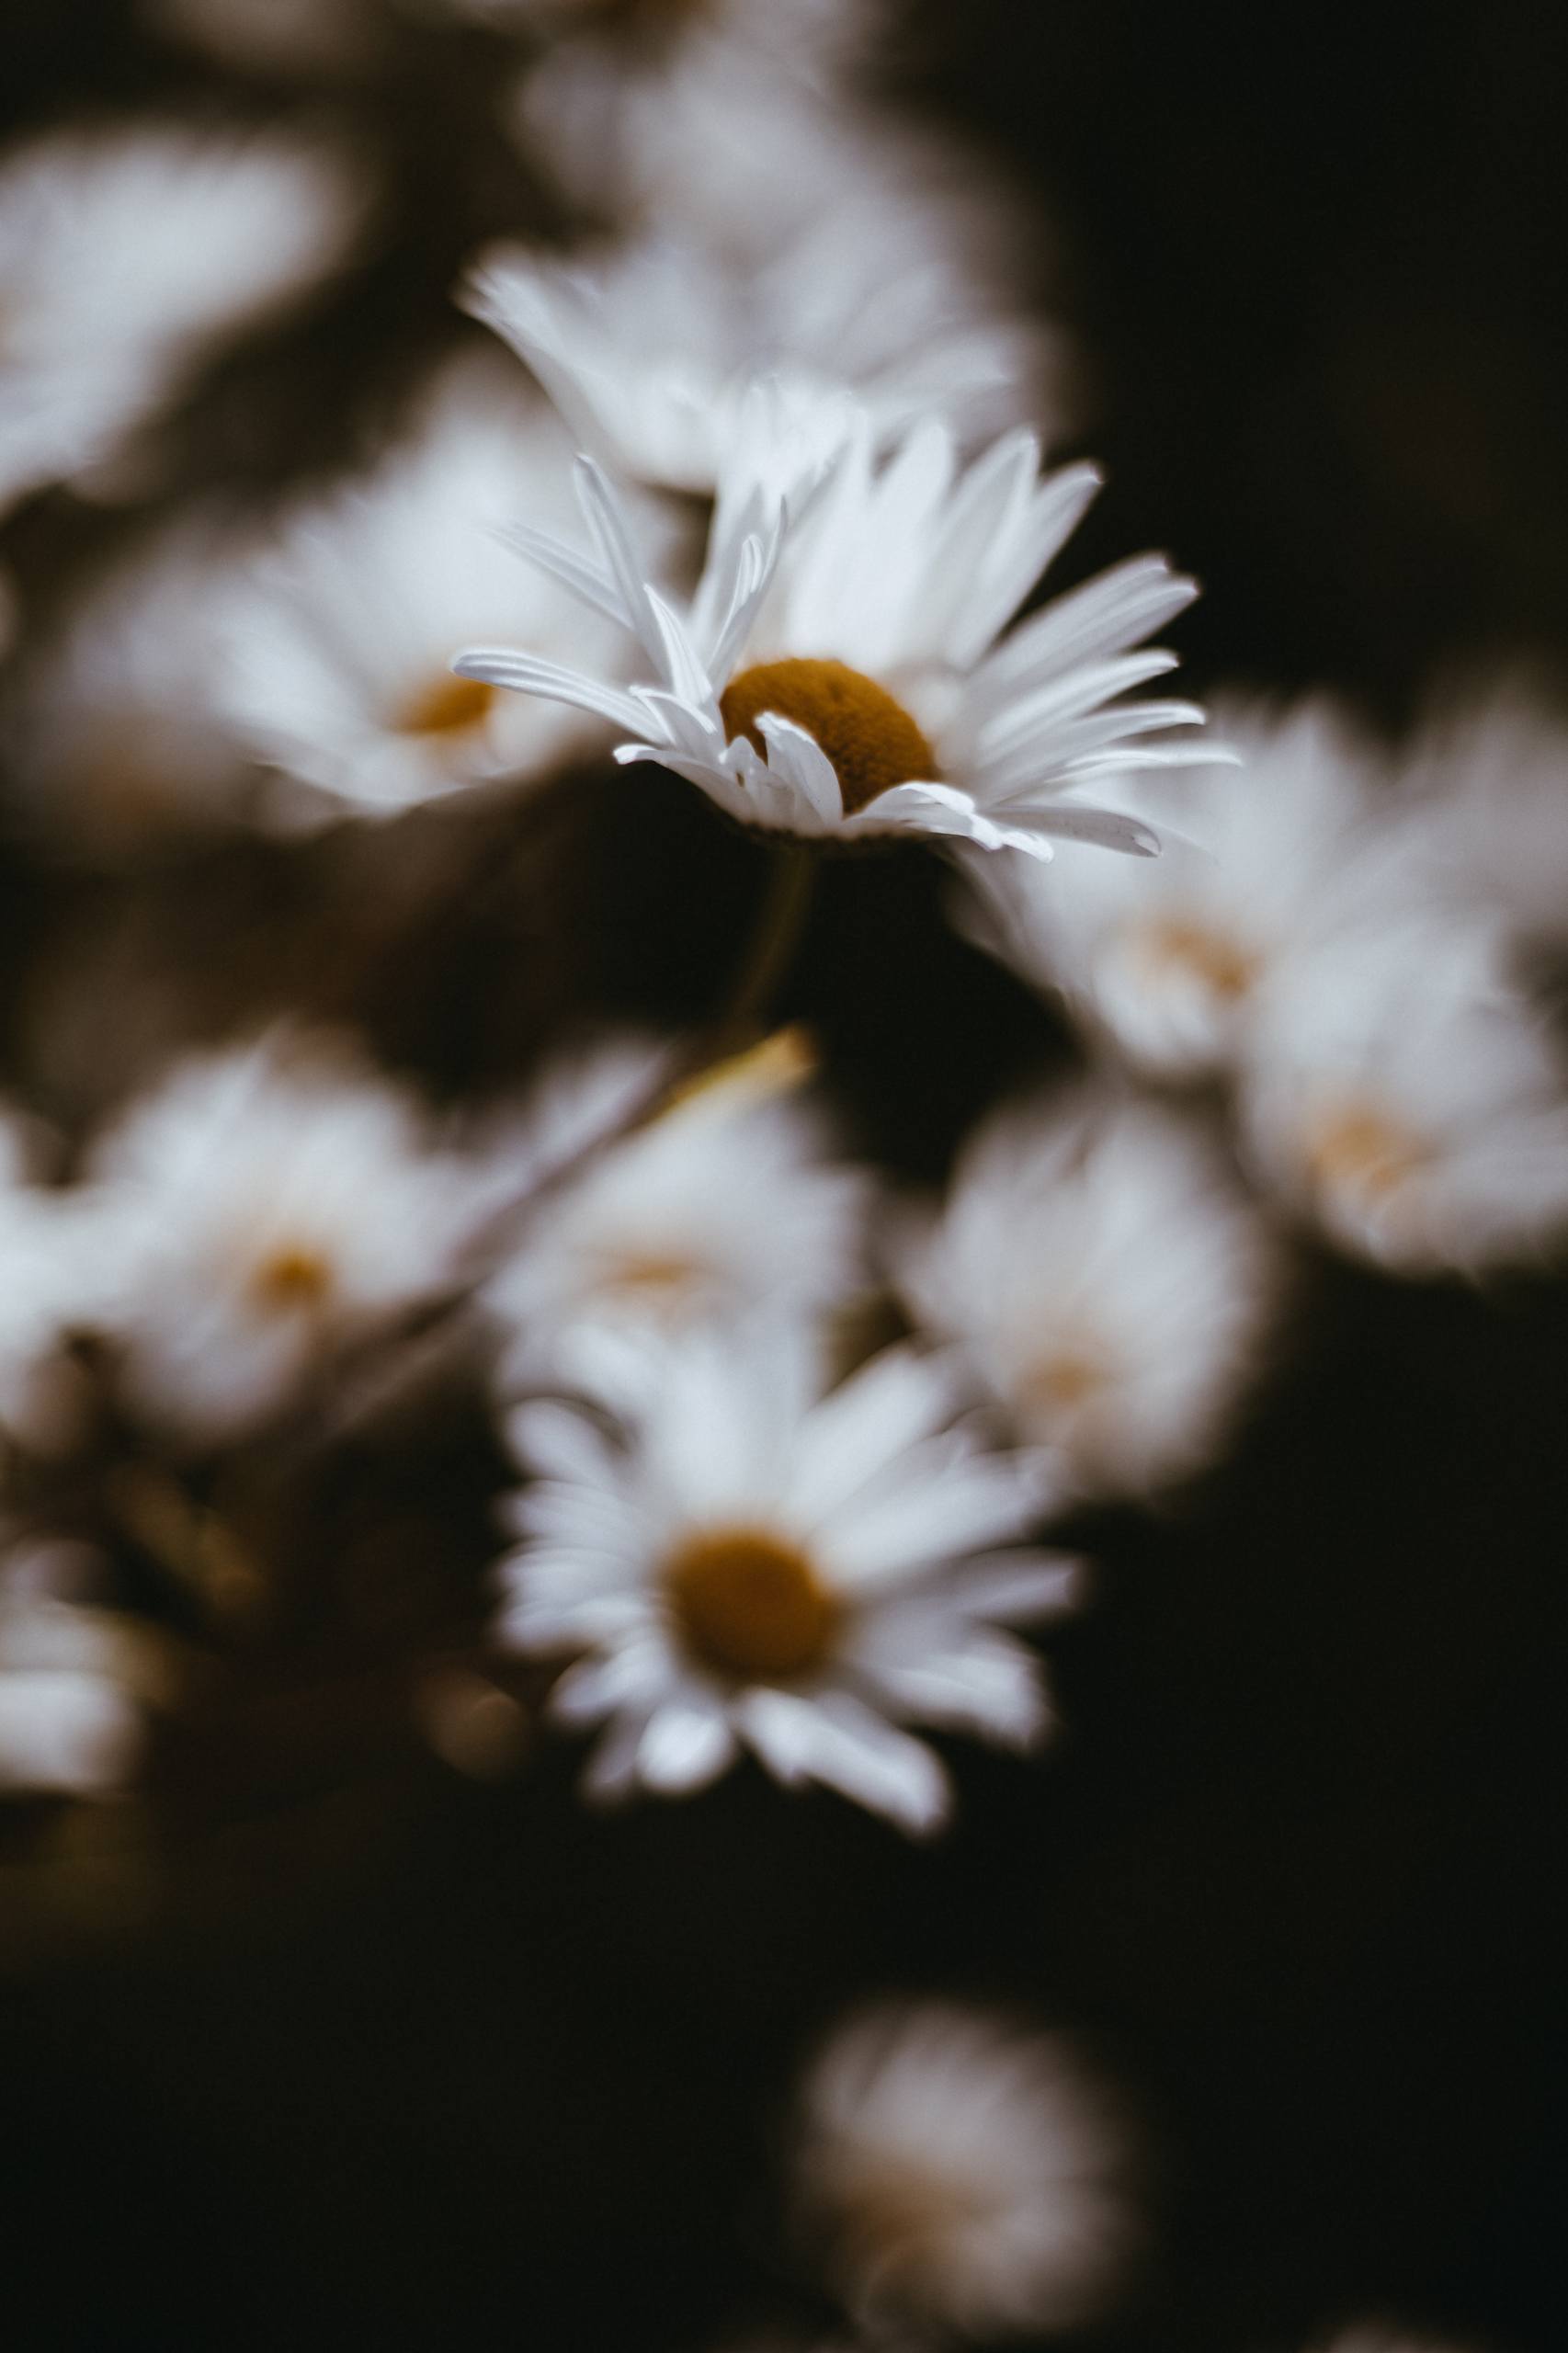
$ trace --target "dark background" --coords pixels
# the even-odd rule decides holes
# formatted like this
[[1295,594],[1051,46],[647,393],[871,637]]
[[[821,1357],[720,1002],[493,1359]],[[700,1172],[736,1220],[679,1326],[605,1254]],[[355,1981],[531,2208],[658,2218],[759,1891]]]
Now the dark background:
[[[548,1745],[518,1781],[483,1790],[403,1752],[347,1684],[289,1661],[245,1722],[290,1760],[247,1778],[210,1745],[168,1762],[176,1830],[144,1933],[18,1938],[4,1985],[0,2331],[19,2348],[505,2345],[691,2352],[775,2312],[826,2327],[775,2225],[776,2115],[804,2038],[861,1992],[912,1986],[1006,1995],[1081,2030],[1148,2118],[1154,2254],[1103,2353],[1267,2353],[1372,2308],[1510,2353],[1556,2353],[1568,2338],[1568,1836],[1564,1836],[1568,1302],[1553,1282],[1411,1287],[1308,1259],[1289,1347],[1230,1464],[1158,1515],[1107,1514],[1074,1531],[1102,1565],[1095,1607],[1051,1645],[1066,1733],[1036,1768],[953,1746],[960,1827],[926,1850],[829,1798],[787,1799],[745,1772],[699,1802],[595,1819],[573,1802],[574,1755]],[[1526,649],[1554,664],[1568,616],[1567,28],[1550,6],[1172,9],[1150,0],[930,0],[896,78],[1001,158],[1040,214],[1040,284],[1085,337],[1108,488],[1073,556],[1077,568],[1164,545],[1207,584],[1179,638],[1199,682],[1332,683],[1398,725],[1445,662]],[[184,1022],[217,1033],[275,997],[362,1021],[383,1053],[452,1094],[508,1077],[574,1009],[694,1016],[711,1001],[758,887],[756,854],[681,789],[650,775],[580,778],[533,813],[511,863],[513,817],[488,812],[292,850],[220,846],[130,880],[6,850],[7,1080],[62,1117],[94,1108],[100,1082],[55,1068],[35,1013],[54,969],[111,940],[197,990]],[[484,38],[410,32],[347,108],[394,174],[380,252],[342,302],[218,370],[184,422],[187,480],[270,484],[343,457],[448,333],[444,290],[478,236],[551,215],[480,120],[497,51]],[[1003,1079],[1070,1051],[1048,1015],[943,928],[940,868],[915,852],[833,869],[793,990],[862,1142],[901,1173],[931,1174]],[[313,1544],[335,1576],[365,1493],[398,1486],[404,1518],[442,1558],[441,1639],[480,1615],[487,1495],[504,1473],[460,1402],[434,1430],[369,1442],[318,1505]],[[1,102],[13,124],[216,88],[204,68],[135,40],[122,8],[6,0]],[[11,522],[5,544],[46,596],[123,526],[51,497]],[[341,895],[402,857],[432,882],[381,914],[347,961],[315,954]]]

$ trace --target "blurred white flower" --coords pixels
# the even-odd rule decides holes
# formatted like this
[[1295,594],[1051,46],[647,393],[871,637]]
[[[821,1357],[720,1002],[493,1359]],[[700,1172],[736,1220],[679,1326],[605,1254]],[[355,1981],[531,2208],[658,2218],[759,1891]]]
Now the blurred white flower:
[[367,55],[381,10],[378,0],[142,0],[142,13],[151,30],[201,49],[232,71],[312,75],[358,66]]
[[222,342],[299,296],[342,265],[366,212],[361,172],[347,155],[299,134],[255,131],[242,135],[177,123],[141,122],[127,128],[51,131],[12,152],[0,167],[0,503],[8,503],[51,482],[79,479],[98,462],[119,457],[129,437],[181,392],[195,369]]
[[794,2164],[799,2196],[837,2290],[862,2324],[987,2336],[1074,2327],[1093,2317],[1115,2294],[1138,2251],[1141,2223],[1130,2186],[1131,2140],[1115,2099],[1064,2036],[1031,2031],[1006,2018],[949,2001],[876,2004],[838,2027],[810,2065],[801,2088]]
[[31,1450],[51,1454],[69,1447],[76,1433],[78,1398],[61,1350],[70,1331],[89,1322],[101,1297],[101,1262],[77,1196],[32,1182],[36,1139],[27,1121],[16,1113],[0,1109],[0,1426]]
[[1278,1283],[1278,1260],[1263,1221],[1229,1177],[1217,1152],[1195,1123],[1148,1104],[1088,1090],[1065,1102],[1033,1098],[992,1114],[964,1149],[941,1218],[912,1233],[899,1256],[901,1290],[930,1331],[960,1344],[989,1390],[1028,1440],[1055,1447],[1076,1490],[1133,1495],[1195,1472],[1214,1457],[1257,1363]]
[[608,72],[619,55],[628,69],[709,42],[733,43],[761,72],[772,67],[812,78],[850,63],[880,30],[888,13],[887,0],[424,0],[454,14],[506,29],[536,32],[558,40],[574,35],[591,48]]
[[857,428],[802,516],[777,494],[781,442],[766,398],[759,396],[740,453],[721,483],[703,576],[684,617],[648,584],[619,498],[590,459],[579,460],[579,481],[597,559],[534,533],[526,541],[540,564],[636,637],[647,682],[630,690],[528,654],[481,647],[458,657],[460,675],[577,705],[611,720],[623,735],[619,760],[653,759],[689,779],[742,824],[801,838],[852,841],[891,835],[946,835],[1048,858],[1055,836],[1151,855],[1159,838],[1147,823],[1074,797],[1081,789],[1132,766],[1176,765],[1203,754],[1145,742],[1149,733],[1202,720],[1190,703],[1122,699],[1176,663],[1164,650],[1129,651],[1196,593],[1158,557],[1136,559],[1096,578],[1001,634],[1092,498],[1100,477],[1085,465],[1040,477],[1040,445],[1027,431],[1006,436],[965,470],[945,427],[917,426],[879,467],[867,433]]
[[1487,918],[1416,908],[1331,934],[1281,968],[1260,1004],[1239,1098],[1244,1133],[1257,1174],[1345,1247],[1408,1275],[1530,1259],[1568,1231],[1568,1093],[1562,1063],[1540,1020],[1507,982],[1500,930]]
[[99,574],[50,637],[28,653],[17,680],[6,728],[10,784],[39,827],[100,849],[139,848],[159,835],[231,819],[242,809],[252,783],[253,766],[217,707],[222,608],[250,546],[233,528],[210,517],[181,523],[142,542]]
[[611,1800],[638,1787],[676,1795],[705,1786],[733,1764],[744,1742],[786,1786],[822,1781],[917,1834],[937,1827],[950,1808],[947,1776],[933,1751],[895,1726],[903,1718],[1027,1749],[1047,1727],[1037,1661],[992,1621],[1057,1612],[1074,1597],[1074,1565],[1040,1552],[993,1552],[1030,1528],[1046,1497],[1039,1460],[990,1453],[973,1429],[952,1425],[960,1388],[952,1369],[902,1349],[886,1352],[824,1398],[805,1339],[770,1326],[720,1346],[706,1337],[674,1345],[653,1360],[622,1436],[611,1438],[589,1411],[547,1402],[517,1408],[508,1428],[520,1461],[537,1477],[513,1507],[523,1545],[503,1563],[498,1638],[531,1653],[584,1653],[556,1685],[551,1705],[559,1720],[610,1724],[588,1768],[589,1793]]
[[[1371,755],[1329,702],[1316,698],[1281,714],[1221,698],[1210,706],[1211,730],[1220,745],[1241,754],[1240,767],[1215,761],[1158,783],[1165,853],[1155,866],[1104,859],[1067,847],[1050,873],[1016,860],[967,862],[965,872],[975,896],[964,924],[973,936],[1037,988],[1064,990],[1075,1009],[1146,1074],[1188,1080],[1227,1068],[1245,1039],[1258,986],[1276,964],[1340,909],[1347,892],[1369,898],[1389,872],[1387,847],[1371,857]],[[1138,779],[1126,788],[1131,809],[1154,811],[1155,795]]]
[[[826,1122],[816,1108],[759,1084],[744,1063],[687,1092],[655,1119],[601,1152],[529,1220],[519,1246],[489,1286],[486,1301],[506,1336],[499,1377],[511,1392],[579,1371],[600,1333],[664,1333],[768,1314],[823,1313],[842,1302],[860,1277],[869,1178],[833,1161]],[[495,1157],[506,1168],[524,1169],[542,1161],[541,1130],[592,1129],[591,1108],[573,1119],[570,1097],[597,1106],[617,1086],[617,1074],[640,1063],[650,1085],[665,1052],[612,1041],[545,1074],[540,1103]]]
[[1435,847],[1445,852],[1472,894],[1484,894],[1529,937],[1558,944],[1568,938],[1568,718],[1524,676],[1509,676],[1461,692],[1450,690],[1438,700],[1403,759],[1403,780],[1414,808],[1428,819]]
[[614,679],[627,667],[619,634],[503,544],[502,526],[562,522],[568,507],[566,446],[546,404],[511,397],[483,369],[460,364],[437,381],[418,429],[361,481],[301,510],[225,613],[229,658],[221,691],[233,723],[255,753],[313,791],[278,798],[278,815],[299,824],[344,811],[387,815],[482,780],[537,780],[604,733],[578,711],[508,696],[449,671],[451,648],[479,628],[526,630],[550,654],[591,659]]
[[155,1637],[130,1620],[87,1604],[103,1565],[89,1549],[66,1542],[33,1540],[12,1544],[0,1573],[0,1790],[89,1798],[112,1795],[138,1768],[145,1742],[144,1704],[168,1698],[173,1669]]
[[140,1412],[201,1443],[233,1438],[288,1402],[310,1370],[332,1349],[372,1334],[450,1280],[474,1214],[474,1181],[461,1164],[431,1149],[418,1107],[403,1090],[363,1070],[326,1042],[272,1038],[186,1061],[99,1141],[89,1162],[87,1199],[115,1279],[101,1321],[120,1349],[123,1392]]
[[704,243],[649,237],[571,260],[510,244],[483,255],[471,280],[467,305],[518,351],[548,390],[583,447],[636,480],[696,494],[711,491],[744,419],[746,384],[766,371],[805,425],[821,414],[824,434],[842,433],[846,389],[858,395],[881,437],[934,414],[966,438],[993,432],[1042,408],[1043,336],[986,300],[966,252],[897,202],[869,208],[852,233],[833,211],[756,265],[739,267]]

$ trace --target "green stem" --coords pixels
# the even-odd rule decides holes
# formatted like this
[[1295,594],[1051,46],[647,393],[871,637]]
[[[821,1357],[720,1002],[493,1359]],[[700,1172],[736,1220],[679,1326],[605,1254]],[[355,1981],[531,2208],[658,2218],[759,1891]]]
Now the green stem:
[[793,960],[802,934],[815,877],[815,856],[808,845],[787,839],[771,847],[771,871],[751,941],[715,1025],[712,1061],[744,1050],[763,1033],[772,1002]]

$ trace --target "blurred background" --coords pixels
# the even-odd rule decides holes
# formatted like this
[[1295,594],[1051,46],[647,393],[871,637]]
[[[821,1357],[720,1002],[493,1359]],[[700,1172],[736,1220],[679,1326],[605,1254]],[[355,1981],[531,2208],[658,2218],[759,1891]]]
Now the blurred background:
[[[824,1794],[785,1802],[748,1771],[701,1800],[600,1818],[577,1807],[569,1745],[488,1783],[454,1772],[408,1731],[413,1660],[465,1663],[479,1643],[503,1465],[477,1383],[388,1416],[233,1506],[300,1604],[213,1667],[210,1695],[158,1754],[156,1859],[144,1811],[15,1803],[0,1829],[6,2342],[38,2349],[473,2344],[700,2349],[781,2313],[830,2327],[774,2230],[778,2114],[802,2044],[850,1998],[891,1986],[1006,1996],[1073,2023],[1148,2117],[1156,2249],[1126,2310],[1081,2341],[1112,2353],[1270,2353],[1352,2310],[1393,2311],[1502,2353],[1553,2353],[1568,2337],[1562,2219],[1568,2207],[1568,1290],[1543,1279],[1403,1286],[1322,1255],[1301,1290],[1289,1360],[1258,1395],[1231,1460],[1163,1512],[1096,1511],[1070,1531],[1100,1563],[1096,1605],[1052,1644],[1065,1735],[1039,1773],[954,1748],[962,1826],[926,1850]],[[931,0],[905,11],[865,74],[1017,188],[1035,277],[1022,297],[1076,337],[1081,372],[1066,448],[1104,460],[1109,486],[1064,562],[1074,578],[1138,546],[1165,547],[1205,587],[1174,637],[1195,680],[1338,688],[1381,728],[1403,726],[1445,665],[1528,655],[1554,683],[1568,627],[1567,33],[1545,5],[1178,12],[1133,0]],[[517,808],[486,799],[299,838],[220,834],[126,858],[61,846],[11,808],[0,871],[0,1076],[70,1135],[167,1054],[290,1010],[358,1028],[383,1062],[447,1103],[526,1077],[546,1040],[585,1016],[699,1018],[740,949],[760,887],[759,853],[671,778],[587,765]],[[503,34],[411,9],[331,74],[228,65],[112,0],[9,0],[0,108],[9,141],[60,121],[167,109],[347,137],[380,189],[362,253],[340,284],[210,362],[167,420],[167,486],[107,504],[47,490],[12,513],[0,542],[32,626],[160,507],[212,489],[255,506],[324,482],[398,418],[443,350],[472,336],[449,292],[473,249],[498,234],[569,235],[572,211],[500,123]],[[934,1177],[1001,1085],[1077,1051],[1052,1012],[944,926],[939,866],[913,850],[829,870],[783,1011],[810,1021],[856,1143],[901,1176]],[[132,1513],[126,1574],[154,1540]]]

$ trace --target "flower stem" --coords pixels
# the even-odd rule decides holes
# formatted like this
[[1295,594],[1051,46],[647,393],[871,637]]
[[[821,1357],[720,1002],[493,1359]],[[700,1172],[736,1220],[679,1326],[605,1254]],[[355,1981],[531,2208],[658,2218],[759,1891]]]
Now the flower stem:
[[711,1059],[716,1061],[751,1045],[764,1032],[770,1006],[791,963],[802,934],[815,877],[815,858],[810,847],[789,839],[771,847],[772,868],[751,940],[714,1028]]

